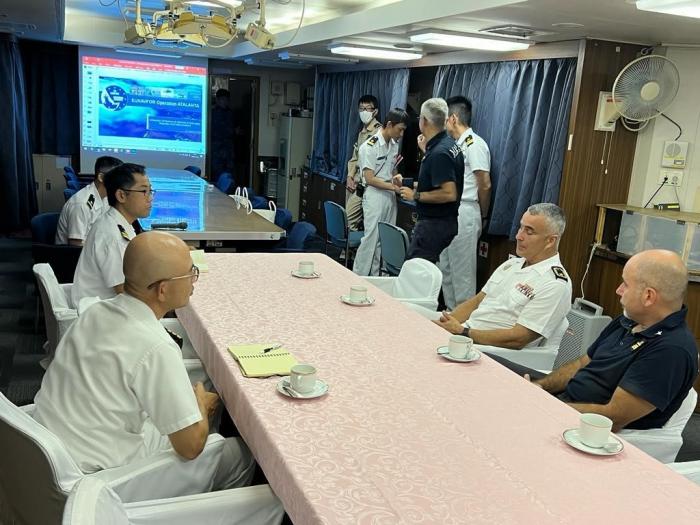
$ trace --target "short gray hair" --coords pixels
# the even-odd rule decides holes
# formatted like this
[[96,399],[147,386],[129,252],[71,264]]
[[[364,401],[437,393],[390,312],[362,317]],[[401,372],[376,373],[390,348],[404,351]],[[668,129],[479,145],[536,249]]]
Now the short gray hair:
[[562,209],[557,205],[550,203],[539,203],[530,206],[527,210],[531,215],[541,215],[545,217],[551,233],[559,236],[560,238],[563,234],[566,226],[566,218]]
[[445,128],[445,124],[448,116],[448,106],[445,100],[441,98],[432,98],[427,100],[422,104],[420,115],[423,117],[434,126],[441,130]]

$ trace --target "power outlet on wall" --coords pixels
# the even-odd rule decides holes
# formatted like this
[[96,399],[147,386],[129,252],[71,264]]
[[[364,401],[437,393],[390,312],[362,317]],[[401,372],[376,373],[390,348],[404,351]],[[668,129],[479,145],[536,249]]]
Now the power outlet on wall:
[[677,187],[681,186],[683,178],[684,172],[683,170],[661,170],[658,180],[658,184],[663,184]]

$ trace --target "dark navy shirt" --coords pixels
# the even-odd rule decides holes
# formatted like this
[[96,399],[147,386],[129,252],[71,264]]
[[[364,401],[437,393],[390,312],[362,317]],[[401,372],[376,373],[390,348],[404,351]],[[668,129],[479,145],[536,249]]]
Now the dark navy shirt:
[[417,208],[418,218],[457,217],[463,188],[464,172],[464,159],[461,149],[452,138],[443,130],[426,143],[426,153],[420,167],[417,188],[419,192],[428,192],[438,188],[447,181],[454,181],[456,185],[457,196],[454,203],[443,203],[435,204],[431,203],[417,202]]
[[681,310],[670,315],[658,323],[635,334],[631,330],[637,324],[624,316],[618,317],[607,326],[589,349],[588,354],[591,360],[588,365],[577,372],[567,385],[565,393],[573,402],[607,404],[618,386],[657,407],[651,413],[629,424],[626,428],[635,429],[661,428],[678,409],[685,398],[698,373],[698,353],[695,340],[685,321],[687,309],[684,305]]

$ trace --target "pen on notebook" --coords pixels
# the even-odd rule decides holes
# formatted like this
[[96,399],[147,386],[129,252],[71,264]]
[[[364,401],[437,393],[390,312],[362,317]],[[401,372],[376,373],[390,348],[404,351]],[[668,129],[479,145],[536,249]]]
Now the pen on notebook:
[[274,344],[276,345],[273,345],[263,349],[261,353],[267,353],[271,351],[275,350],[281,347],[283,345],[279,344]]

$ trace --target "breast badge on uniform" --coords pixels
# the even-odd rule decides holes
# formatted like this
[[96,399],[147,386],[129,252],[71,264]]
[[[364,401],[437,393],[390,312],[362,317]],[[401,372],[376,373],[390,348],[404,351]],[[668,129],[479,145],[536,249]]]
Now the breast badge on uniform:
[[87,200],[87,205],[90,210],[92,210],[94,206],[95,202],[95,196],[92,194],[91,193]]
[[554,274],[556,279],[560,279],[566,282],[568,282],[568,278],[565,271],[562,267],[558,266],[552,266],[551,268]]
[[644,340],[640,340],[636,342],[631,346],[631,351],[635,351],[639,349],[645,342]]
[[130,241],[131,240],[128,235],[124,227],[123,226],[118,224],[119,225],[117,225],[120,232],[122,239],[123,237],[126,241]]
[[530,285],[521,283],[516,284],[516,289],[521,293],[527,297],[532,300],[535,296],[534,290]]

